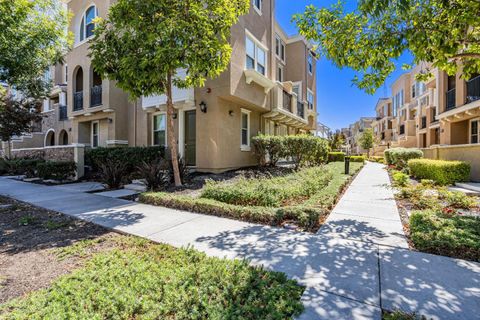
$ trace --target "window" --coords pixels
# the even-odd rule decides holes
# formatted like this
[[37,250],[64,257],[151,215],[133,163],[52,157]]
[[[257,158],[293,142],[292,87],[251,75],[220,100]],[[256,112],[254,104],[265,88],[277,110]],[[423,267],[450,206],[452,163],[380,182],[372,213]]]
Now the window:
[[265,76],[267,71],[266,69],[267,65],[266,64],[266,49],[263,48],[259,41],[255,40],[252,36],[248,35],[246,37],[246,69],[253,69]]
[[471,130],[470,131],[471,139],[470,139],[472,144],[478,144],[480,141],[479,137],[480,135],[480,129],[479,127],[480,119],[475,119],[470,122],[470,126]]
[[92,134],[91,139],[92,139],[91,143],[93,148],[95,148],[99,146],[99,122],[97,121],[91,123],[91,132]]
[[298,83],[293,84],[292,91],[297,94],[297,97],[298,101],[303,101],[301,86],[301,82],[296,82]]
[[310,52],[308,55],[308,71],[311,76],[313,73],[313,56]]
[[280,36],[277,35],[276,38],[276,48],[275,46],[276,51],[275,51],[278,58],[282,60],[283,61],[285,61],[285,43],[281,40]]
[[96,17],[97,15],[97,11],[95,6],[90,6],[86,11],[82,19],[80,27],[80,41],[82,41],[89,38],[93,36],[93,32],[95,27],[95,25],[93,21]]
[[281,82],[285,81],[284,80],[284,77],[283,66],[278,65],[280,66],[278,66],[277,76],[277,80]]
[[262,4],[263,0],[253,0],[253,5],[255,10],[260,14],[262,13]]
[[167,145],[166,140],[166,114],[162,113],[163,114],[158,114],[153,116],[153,145],[156,146],[165,146]]
[[403,106],[404,102],[403,92],[404,93],[403,89],[402,88],[393,98],[393,108],[394,116],[396,117],[398,113],[398,109],[399,109]]
[[415,81],[415,82],[412,86],[412,98],[418,97],[424,94],[426,90],[426,86],[425,83],[421,82],[419,82]]
[[314,105],[314,95],[312,91],[308,89],[307,92],[307,96],[308,108],[312,110]]
[[243,109],[241,111],[241,150],[244,151],[250,151],[250,111]]

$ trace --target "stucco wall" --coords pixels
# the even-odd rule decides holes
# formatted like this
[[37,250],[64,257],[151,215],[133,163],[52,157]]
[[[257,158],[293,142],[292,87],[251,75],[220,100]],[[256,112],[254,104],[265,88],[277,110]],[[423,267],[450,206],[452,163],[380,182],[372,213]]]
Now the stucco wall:
[[472,169],[471,176],[472,181],[476,181],[480,182],[480,145],[458,145],[454,146],[437,146],[427,149],[423,149],[425,158],[433,159],[446,160],[455,160],[464,161],[470,164]]
[[40,158],[49,161],[74,161],[74,146],[67,146],[65,147],[54,147],[36,148],[24,149],[12,150],[12,156],[15,158]]

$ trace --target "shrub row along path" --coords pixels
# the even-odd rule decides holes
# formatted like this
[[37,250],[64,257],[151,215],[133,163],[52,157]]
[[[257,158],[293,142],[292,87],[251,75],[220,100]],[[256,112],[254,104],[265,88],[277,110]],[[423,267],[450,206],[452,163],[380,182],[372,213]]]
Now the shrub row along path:
[[299,319],[381,319],[381,308],[389,310],[398,309],[410,312],[415,311],[436,319],[478,319],[480,312],[480,264],[410,251],[407,246],[391,189],[386,187],[389,183],[388,175],[381,165],[369,163],[361,171],[318,233],[314,234],[300,233],[282,229],[130,202],[96,195],[71,191],[67,188],[43,186],[21,182],[6,178],[0,178],[0,193],[37,206],[67,214],[82,219],[122,232],[177,246],[189,245],[212,256],[232,258],[244,258],[273,270],[284,272],[306,287],[303,301],[306,310]]

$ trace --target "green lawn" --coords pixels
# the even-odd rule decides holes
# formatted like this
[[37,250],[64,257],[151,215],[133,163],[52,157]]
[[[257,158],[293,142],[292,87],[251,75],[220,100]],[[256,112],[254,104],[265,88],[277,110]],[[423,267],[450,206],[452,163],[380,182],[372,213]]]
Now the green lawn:
[[249,266],[243,261],[231,261],[207,257],[203,254],[190,249],[175,249],[169,246],[155,244],[138,238],[122,236],[117,246],[109,251],[96,254],[90,259],[86,260],[85,265],[72,273],[58,279],[49,288],[34,292],[24,298],[16,299],[0,306],[0,319],[174,319],[288,319],[301,313],[303,307],[299,301],[304,289],[281,273],[269,272]]
[[364,163],[351,163],[351,175],[344,175],[344,162],[334,162],[323,166],[303,169],[285,176],[259,179],[241,179],[233,183],[229,182],[209,182],[203,189],[199,198],[183,196],[160,192],[143,194],[140,199],[145,203],[196,212],[233,218],[250,222],[274,225],[281,225],[286,222],[293,223],[304,229],[313,231],[317,229],[337,200],[343,188],[349,181],[362,167]]

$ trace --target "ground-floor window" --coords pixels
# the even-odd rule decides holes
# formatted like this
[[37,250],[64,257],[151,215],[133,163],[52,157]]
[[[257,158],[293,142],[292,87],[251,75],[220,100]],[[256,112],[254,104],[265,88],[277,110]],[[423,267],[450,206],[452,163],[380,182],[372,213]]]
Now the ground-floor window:
[[93,148],[95,148],[99,146],[99,123],[98,121],[94,121],[91,125],[91,139],[92,139],[91,143]]
[[241,149],[245,151],[249,151],[250,149],[250,111],[243,109],[241,111]]
[[166,114],[162,113],[163,114],[157,114],[153,116],[153,145],[158,146],[165,146],[167,145],[166,140]]
[[479,138],[480,132],[479,125],[480,119],[475,119],[470,122],[470,142],[473,144],[478,144],[479,142]]

